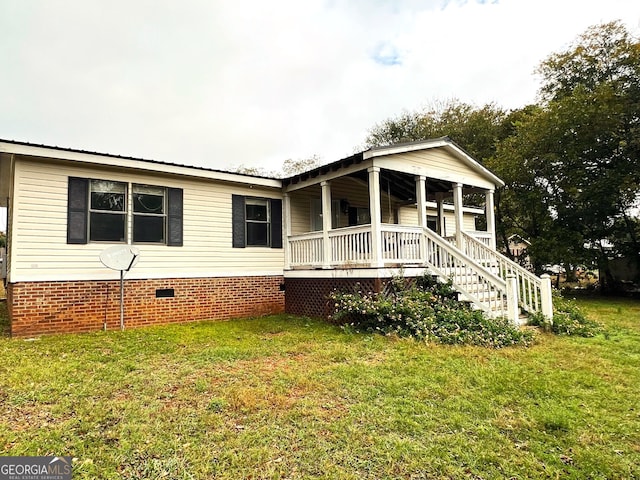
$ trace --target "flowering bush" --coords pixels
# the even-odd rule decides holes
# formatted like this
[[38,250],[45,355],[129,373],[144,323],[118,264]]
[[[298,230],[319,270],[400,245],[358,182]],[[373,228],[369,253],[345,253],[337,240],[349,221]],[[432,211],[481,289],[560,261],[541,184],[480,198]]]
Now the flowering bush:
[[359,287],[351,292],[334,292],[330,297],[334,305],[333,319],[352,329],[389,335],[393,334],[404,337],[410,337],[425,341],[434,341],[447,344],[471,344],[497,348],[513,345],[528,345],[532,339],[531,332],[521,331],[506,319],[489,319],[481,311],[471,309],[469,305],[459,301],[451,283],[441,283],[428,276],[417,278],[413,285],[409,285],[402,279],[394,279],[382,293],[363,292]]
[[546,331],[562,335],[570,335],[586,337],[593,337],[602,330],[602,326],[596,322],[586,318],[574,300],[568,299],[562,296],[558,291],[554,290],[553,295],[553,321],[551,322],[540,313],[533,314],[529,319],[528,323],[531,325],[540,326]]

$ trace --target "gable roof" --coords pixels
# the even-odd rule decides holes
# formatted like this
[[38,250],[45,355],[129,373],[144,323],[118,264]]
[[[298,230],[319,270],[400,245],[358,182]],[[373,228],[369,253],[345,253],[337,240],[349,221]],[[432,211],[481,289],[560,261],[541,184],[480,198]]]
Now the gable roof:
[[436,148],[442,148],[466,165],[491,181],[497,186],[504,186],[505,184],[502,180],[477,161],[461,147],[447,136],[421,141],[410,142],[386,146],[374,147],[363,152],[365,159],[383,156],[429,149]]
[[[439,148],[444,150],[458,161],[497,187],[505,186],[503,181],[474,159],[463,149],[447,136],[438,138],[421,141],[411,142],[387,146],[373,147],[350,156],[283,179],[283,185],[286,187],[298,184],[307,184],[317,182],[320,177],[340,176],[339,171],[347,171],[349,175],[359,178],[366,182],[367,176],[365,168],[375,163],[375,159],[400,154]],[[392,190],[396,190],[394,196],[410,201],[415,194],[415,183],[405,175],[391,170],[383,170],[380,174],[381,180],[390,185]],[[428,178],[429,186],[431,192],[446,192],[450,190],[451,182],[437,179]]]

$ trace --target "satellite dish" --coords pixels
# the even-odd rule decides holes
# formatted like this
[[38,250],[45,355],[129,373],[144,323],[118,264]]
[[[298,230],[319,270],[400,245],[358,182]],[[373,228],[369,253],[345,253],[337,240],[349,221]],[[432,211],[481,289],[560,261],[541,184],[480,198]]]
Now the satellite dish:
[[107,248],[101,252],[99,257],[101,262],[109,269],[121,271],[129,271],[137,263],[140,253],[138,248],[128,245],[116,245]]
[[[99,259],[107,268],[120,271],[120,324],[121,330],[124,330],[124,272],[128,272],[137,263],[140,253],[138,248],[128,245],[116,245],[107,248],[101,252]],[[105,318],[104,328],[106,331],[106,316]]]

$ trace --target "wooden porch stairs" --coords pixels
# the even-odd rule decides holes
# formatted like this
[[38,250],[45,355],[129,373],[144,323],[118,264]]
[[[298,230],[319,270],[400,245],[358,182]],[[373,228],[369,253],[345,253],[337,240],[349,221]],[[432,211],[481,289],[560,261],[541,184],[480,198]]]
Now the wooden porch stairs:
[[466,233],[462,234],[462,248],[458,248],[451,240],[446,240],[425,228],[424,233],[427,249],[426,262],[429,270],[443,281],[450,280],[458,292],[461,300],[470,302],[474,307],[482,310],[492,317],[506,317],[515,323],[521,324],[526,321],[526,315],[539,311],[548,317],[552,316],[551,284],[549,278],[539,278],[511,260]]

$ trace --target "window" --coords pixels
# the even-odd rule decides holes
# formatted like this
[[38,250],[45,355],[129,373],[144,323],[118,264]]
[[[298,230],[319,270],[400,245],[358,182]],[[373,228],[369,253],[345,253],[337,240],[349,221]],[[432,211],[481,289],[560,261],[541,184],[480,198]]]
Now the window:
[[[181,246],[183,242],[183,189],[141,185],[106,180],[68,177],[67,244],[85,244],[89,242],[122,242],[159,243],[171,246]],[[130,239],[128,231],[133,233]]]
[[89,241],[125,242],[126,237],[126,183],[99,180],[90,180],[89,228]]
[[246,215],[246,246],[270,246],[270,223],[269,202],[265,199],[254,199],[248,198],[245,201]]
[[166,188],[160,187],[141,185],[133,185],[133,242],[140,243],[165,243],[166,219]]
[[439,231],[438,230],[438,218],[437,216],[427,215],[427,228],[435,232]]
[[370,211],[369,208],[363,207],[349,207],[349,226],[362,225],[371,223]]
[[[323,223],[322,202],[320,198],[312,198],[310,202],[311,218],[311,231],[323,231]],[[331,228],[334,229],[339,227],[340,223],[340,200],[332,200],[332,221]]]
[[240,248],[256,246],[275,248],[282,248],[282,201],[278,199],[270,199],[232,195],[232,224],[233,248]]

